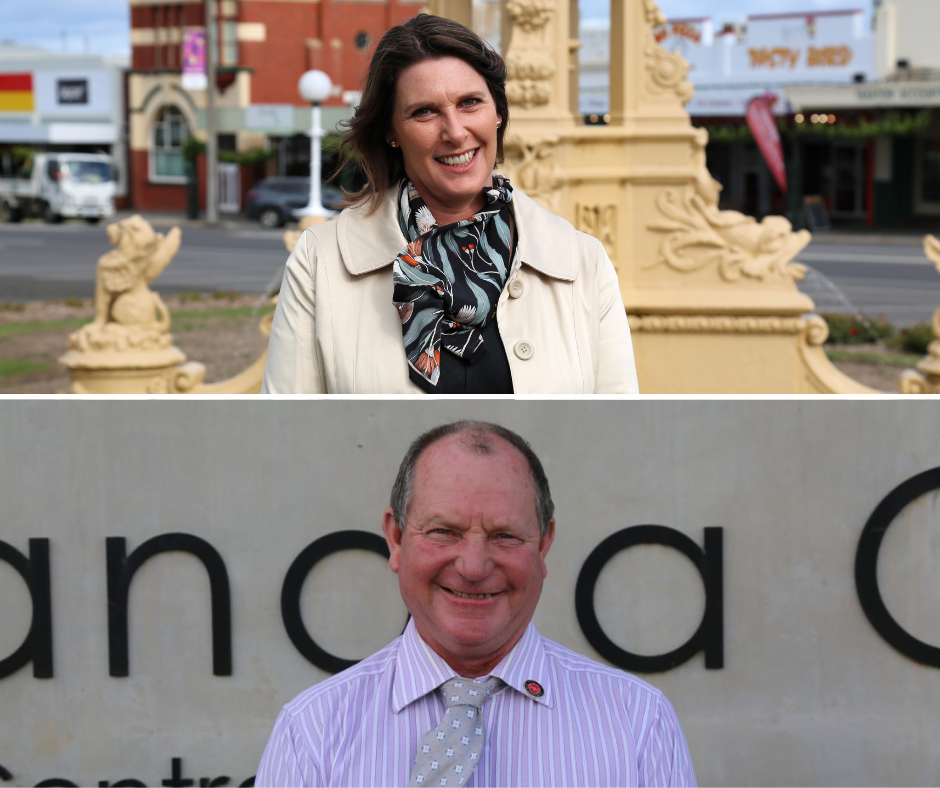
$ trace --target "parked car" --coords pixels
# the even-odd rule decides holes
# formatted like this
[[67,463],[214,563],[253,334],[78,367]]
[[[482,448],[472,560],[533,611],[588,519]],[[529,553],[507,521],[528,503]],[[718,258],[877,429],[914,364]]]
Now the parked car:
[[16,222],[30,216],[38,216],[49,222],[59,222],[64,218],[83,218],[92,223],[113,215],[115,184],[113,167],[109,156],[98,154],[72,153],[38,153],[25,162],[15,177],[0,179],[0,221]]
[[[279,177],[263,179],[247,193],[246,218],[257,219],[262,227],[269,228],[281,227],[288,222],[296,221],[294,211],[308,205],[310,190],[310,179],[305,177]],[[342,197],[340,189],[329,184],[321,184],[321,200],[323,207],[332,210],[339,210]]]

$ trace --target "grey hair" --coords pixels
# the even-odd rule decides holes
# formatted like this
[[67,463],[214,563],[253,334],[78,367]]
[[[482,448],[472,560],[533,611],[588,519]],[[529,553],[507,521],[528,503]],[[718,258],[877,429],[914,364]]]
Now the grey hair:
[[433,444],[451,435],[459,434],[466,437],[465,447],[476,454],[489,455],[495,453],[490,437],[494,436],[505,441],[522,454],[527,462],[535,491],[535,507],[539,522],[541,535],[545,537],[554,512],[549,483],[541,462],[527,441],[513,431],[494,423],[470,420],[462,420],[438,426],[425,432],[411,443],[400,465],[390,496],[390,504],[397,526],[403,531],[413,489],[416,465],[421,455]]

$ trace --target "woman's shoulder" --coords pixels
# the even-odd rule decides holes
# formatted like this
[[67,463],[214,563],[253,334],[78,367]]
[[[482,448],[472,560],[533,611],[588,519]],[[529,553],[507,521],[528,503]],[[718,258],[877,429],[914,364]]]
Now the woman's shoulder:
[[559,262],[559,252],[566,249],[572,265],[577,271],[584,264],[597,265],[604,259],[603,246],[597,238],[576,228],[570,221],[539,204],[536,200],[518,189],[513,191],[513,201],[516,205],[515,215],[521,229],[530,256],[534,258],[553,259]]

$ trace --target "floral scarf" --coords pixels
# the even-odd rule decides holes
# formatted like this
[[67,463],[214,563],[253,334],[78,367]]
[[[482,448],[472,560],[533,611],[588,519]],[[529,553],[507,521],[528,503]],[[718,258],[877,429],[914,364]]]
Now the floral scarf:
[[399,189],[399,224],[409,243],[398,255],[393,266],[393,300],[399,313],[411,380],[428,393],[436,393],[440,374],[441,348],[472,363],[484,353],[482,332],[488,321],[495,317],[495,307],[507,279],[510,260],[510,207],[512,187],[504,176],[495,174],[491,186],[483,187],[486,207],[471,218],[440,227],[410,181],[404,178]]

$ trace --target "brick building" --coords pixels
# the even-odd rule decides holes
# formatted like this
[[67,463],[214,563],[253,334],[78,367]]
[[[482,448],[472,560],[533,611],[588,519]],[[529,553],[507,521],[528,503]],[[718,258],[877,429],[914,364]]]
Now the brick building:
[[[328,130],[351,114],[351,103],[359,87],[375,42],[389,27],[420,12],[424,4],[397,0],[215,0],[218,45],[215,102],[219,150],[244,152],[257,148],[273,150],[273,157],[242,177],[242,192],[249,187],[246,181],[264,174],[308,174],[310,140],[304,135],[310,126],[310,108],[297,93],[297,81],[305,70],[320,69],[331,75],[335,93],[323,106],[323,125]],[[189,135],[206,140],[206,90],[185,90],[181,76],[183,31],[205,29],[204,0],[179,0],[171,3],[148,0],[130,0],[132,60],[128,81],[130,200],[137,209],[179,211],[186,208],[186,169],[181,147]]]

